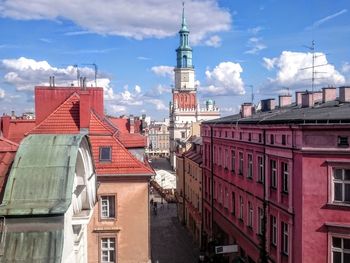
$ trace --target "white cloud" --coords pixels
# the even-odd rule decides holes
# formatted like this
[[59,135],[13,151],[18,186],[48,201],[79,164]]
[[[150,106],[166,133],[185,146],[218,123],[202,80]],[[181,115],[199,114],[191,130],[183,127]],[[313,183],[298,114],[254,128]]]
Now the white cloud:
[[0,88],[0,99],[6,98],[5,97],[5,90],[4,90]]
[[340,70],[344,73],[350,73],[350,63],[349,62],[345,62],[342,66],[342,70]]
[[[289,51],[283,51],[279,57],[271,58],[263,58],[264,65],[268,70],[277,69],[276,77],[270,79],[266,88],[271,89],[271,88],[278,89],[282,87],[295,88],[310,87],[311,85],[312,69],[310,68],[312,65],[312,53],[293,52]],[[315,84],[319,86],[337,85],[344,84],[345,80],[344,76],[337,71],[334,66],[328,63],[325,53],[315,53],[316,59],[315,65],[326,65],[315,68],[315,71],[321,72],[316,74]]]
[[222,62],[211,71],[209,70],[205,71],[207,83],[208,85],[203,87],[203,86],[199,87],[199,91],[204,94],[214,95],[241,95],[245,94],[244,84],[240,74],[244,71],[239,63],[227,62]]
[[[179,29],[181,21],[181,15],[182,9],[180,1],[166,0],[159,1],[151,0],[117,0],[113,1],[107,0],[90,0],[87,5],[86,0],[56,0],[54,4],[50,1],[34,0],[29,1],[17,0],[0,1],[0,16],[5,17],[22,20],[38,20],[42,19],[55,20],[67,19],[72,21],[81,27],[81,30],[77,32],[68,32],[69,35],[77,35],[88,32],[93,32],[104,35],[115,35],[140,39],[152,37],[161,38],[175,35]],[[231,16],[228,10],[219,7],[218,0],[204,0],[200,1],[186,1],[186,14],[192,14],[186,16],[191,32],[191,39],[192,43],[197,44],[208,38],[211,35],[215,33],[229,30],[231,26]]]
[[349,10],[345,9],[342,9],[342,10],[338,12],[331,15],[325,17],[315,22],[310,26],[306,28],[306,30],[310,30],[318,27],[322,24],[332,19],[336,18],[336,17],[345,13]]
[[117,105],[110,105],[110,107],[112,110],[114,114],[123,114],[127,113],[127,108],[125,106]]
[[157,75],[163,77],[168,77],[172,79],[174,78],[174,67],[170,66],[161,65],[159,66],[153,66],[151,69],[152,72]]
[[219,36],[215,35],[213,36],[210,37],[210,38],[205,41],[205,45],[214,47],[218,47],[221,46],[221,38]]
[[253,37],[248,40],[247,47],[250,49],[244,52],[250,54],[257,54],[262,50],[267,48],[265,44],[262,42],[262,38],[260,37]]
[[260,26],[256,26],[258,27],[250,28],[249,27],[248,32],[254,35],[256,35],[264,29],[264,28]]
[[163,101],[159,99],[147,99],[146,101],[149,103],[153,104],[154,105],[155,105],[157,110],[162,110],[167,111],[168,109],[168,107],[166,107]]
[[[4,80],[15,87],[17,91],[33,91],[35,86],[42,85],[49,85],[49,76],[55,76],[55,84],[58,86],[70,86],[72,82],[77,87],[77,69],[73,66],[68,66],[65,68],[59,68],[52,66],[46,61],[38,61],[23,57],[16,59],[4,59],[0,61],[0,64],[5,73]],[[103,87],[106,100],[107,99],[113,99],[113,90],[110,86],[110,79],[104,76],[104,74],[100,74],[99,78],[97,78],[97,82],[98,86]],[[94,86],[95,84],[94,78],[95,74],[94,69],[87,67],[79,67],[80,76],[87,78],[87,86]]]
[[135,89],[136,93],[141,93],[141,87],[139,85],[135,85]]

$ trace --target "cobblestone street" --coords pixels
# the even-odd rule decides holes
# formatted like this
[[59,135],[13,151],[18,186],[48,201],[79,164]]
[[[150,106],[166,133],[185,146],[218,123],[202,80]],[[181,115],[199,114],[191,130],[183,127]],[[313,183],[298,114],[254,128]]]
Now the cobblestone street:
[[176,204],[165,204],[163,206],[159,205],[157,215],[152,214],[151,221],[151,239],[152,259],[152,263],[196,263],[198,259],[198,249],[196,249],[189,234],[177,219],[176,212]]
[[[190,235],[185,228],[179,221],[177,217],[176,204],[172,203],[165,203],[161,206],[161,197],[156,193],[152,193],[150,197],[151,198],[158,203],[157,214],[151,213],[151,235],[152,263],[194,263],[198,262],[198,257],[199,251],[194,244]],[[157,169],[170,170],[170,166],[166,159],[159,159],[152,162],[152,166]]]

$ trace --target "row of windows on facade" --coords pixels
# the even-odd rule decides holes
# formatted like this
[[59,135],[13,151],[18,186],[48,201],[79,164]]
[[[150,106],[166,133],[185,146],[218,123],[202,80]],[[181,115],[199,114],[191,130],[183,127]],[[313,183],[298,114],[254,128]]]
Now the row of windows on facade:
[[[281,221],[281,251],[284,255],[288,256],[289,252],[289,226],[287,222]],[[277,217],[273,215],[270,215],[270,219],[269,223],[270,229],[270,243],[271,247],[276,248],[277,246],[278,229],[277,224]],[[264,212],[262,207],[258,207],[258,215],[256,219],[257,221],[257,229],[256,231],[257,235],[263,235],[264,219]],[[253,223],[254,219],[254,211],[252,203],[248,200],[247,217],[247,222],[246,226],[253,231],[254,231]],[[244,222],[244,204],[243,197],[239,195],[239,211],[238,218],[242,224]],[[232,207],[231,214],[234,218],[236,216],[235,199],[235,194],[236,193],[232,192],[232,202],[233,206]],[[210,217],[210,213],[206,208],[205,213],[205,223],[207,228],[209,227]]]
[[[276,134],[267,134],[266,137],[266,143],[273,145],[276,143],[284,146],[287,145],[288,141],[288,136],[285,134],[278,135]],[[244,140],[250,142],[254,142],[263,143],[263,135],[262,133],[258,133],[256,138],[256,133],[254,133],[248,132],[250,133],[239,132],[239,137],[236,138],[242,141]],[[228,138],[235,139],[235,132],[234,131],[228,132],[230,131],[225,131],[217,130],[219,131],[214,131],[214,137],[221,138]],[[349,143],[348,136],[341,136],[341,135],[337,137],[337,143],[338,147],[348,147]],[[204,134],[201,135],[205,136],[210,136],[210,131],[208,130],[204,130]]]
[[186,198],[196,209],[200,209],[199,194],[194,191],[189,185],[189,184],[186,183],[185,199]]
[[194,166],[189,163],[187,163],[187,167],[186,171],[190,176],[196,180],[200,179],[198,178],[197,178],[199,174],[202,174],[198,172],[200,172],[200,168],[196,166]]
[[[224,152],[225,156],[222,156],[223,150],[222,152],[220,146],[218,154],[214,155],[214,163],[227,169],[231,168],[231,172],[234,176],[235,172],[236,174],[237,160],[238,162],[237,174],[243,176],[244,166],[244,157],[243,152],[239,151],[238,154],[238,160],[236,159],[236,151],[231,149],[231,157],[226,148]],[[288,194],[289,167],[288,163],[289,162],[285,161],[280,163],[280,170],[282,185],[282,192]],[[269,165],[270,184],[271,188],[276,189],[278,184],[277,167],[277,160],[270,159]],[[256,159],[257,163],[257,176],[256,180],[260,183],[264,183],[265,179],[265,161],[263,155],[258,155]],[[253,154],[248,153],[247,155],[246,178],[253,180],[254,176],[254,161]],[[204,160],[208,160],[208,156],[206,153]],[[215,145],[214,150],[215,152]]]

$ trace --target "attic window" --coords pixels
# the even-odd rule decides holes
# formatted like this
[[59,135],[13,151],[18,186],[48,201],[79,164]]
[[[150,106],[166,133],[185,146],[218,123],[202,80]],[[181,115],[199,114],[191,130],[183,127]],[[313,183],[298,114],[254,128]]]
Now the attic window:
[[338,136],[338,146],[341,147],[347,147],[349,146],[348,137],[346,136]]
[[102,146],[104,147],[100,147],[99,156],[99,160],[103,162],[110,161],[111,161],[111,147],[109,146]]

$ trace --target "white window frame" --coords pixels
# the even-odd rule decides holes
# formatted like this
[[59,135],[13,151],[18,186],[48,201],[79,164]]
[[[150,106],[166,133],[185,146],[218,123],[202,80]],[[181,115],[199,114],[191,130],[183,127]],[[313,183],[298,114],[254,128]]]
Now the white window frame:
[[264,160],[263,156],[258,156],[258,182],[262,182],[263,184],[264,180]]
[[284,193],[288,193],[289,189],[288,190],[289,182],[288,184],[289,176],[289,170],[288,172],[289,167],[288,162],[282,162],[281,164],[282,172],[281,170],[282,176],[282,190]]
[[286,255],[290,254],[289,253],[289,231],[288,233],[289,228],[288,224],[284,222],[281,223],[282,229],[281,228],[282,236],[282,242],[281,246],[282,252]]
[[[348,170],[350,171],[350,169],[348,168],[340,168],[336,167],[332,169],[332,202],[338,204],[345,204],[350,205],[350,199],[349,201],[345,201],[345,199],[346,193],[345,195],[346,189],[346,185],[350,185],[350,180],[345,180],[345,171]],[[341,200],[336,200],[335,197],[335,184],[340,184],[342,193],[340,194],[342,195]],[[335,176],[335,171],[337,170],[341,170],[342,172],[341,179],[336,179]],[[350,192],[350,189],[349,190]]]
[[244,206],[243,197],[241,196],[239,197],[240,203],[240,210],[238,211],[240,211],[239,215],[239,219],[243,220]]
[[[350,239],[350,238],[348,238],[337,236],[331,236],[331,242],[330,240],[331,246],[331,262],[333,263],[333,253],[336,252],[341,253],[341,263],[347,263],[344,259],[344,254],[350,254],[350,249],[345,249],[344,246],[344,239]],[[333,244],[333,238],[337,238],[341,239],[341,247],[334,247]]]
[[258,208],[258,234],[260,235],[264,234],[262,232],[263,227],[263,223],[264,215],[263,208],[259,207]]
[[277,218],[274,216],[272,214],[270,218],[271,222],[271,244],[275,246],[277,246]]
[[[100,198],[101,205],[100,206],[100,218],[103,219],[112,219],[116,218],[116,200],[115,195],[101,195]],[[113,208],[112,206],[114,216],[112,216],[110,204],[111,200],[113,200]]]
[[[101,246],[100,255],[101,263],[115,263],[116,261],[116,238],[112,237],[102,237],[100,241],[101,242]],[[114,260],[112,260],[111,252],[112,253],[114,254]],[[107,246],[105,247],[103,246],[104,242],[106,242]],[[108,254],[104,255],[104,253],[105,252]],[[106,256],[107,258],[104,257]]]
[[252,228],[253,226],[253,209],[252,202],[248,201],[248,220],[247,225]]
[[247,178],[248,178],[252,179],[253,177],[253,155],[251,154],[247,154],[248,167],[247,172]]
[[[273,159],[270,159],[270,167],[271,183],[271,187],[275,189],[277,189],[277,161]],[[272,165],[273,164],[275,165]]]

